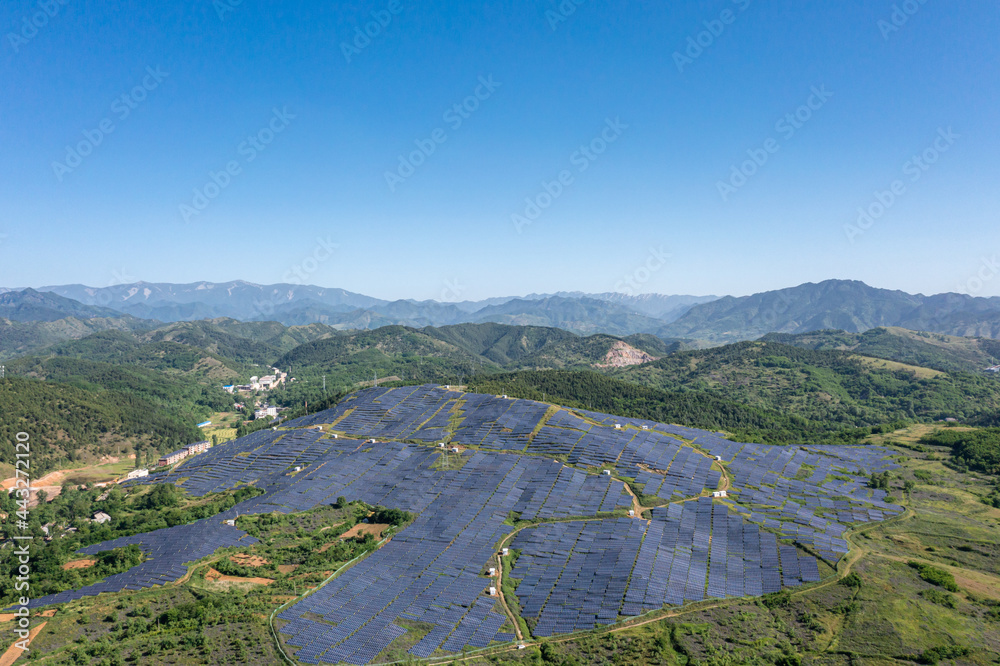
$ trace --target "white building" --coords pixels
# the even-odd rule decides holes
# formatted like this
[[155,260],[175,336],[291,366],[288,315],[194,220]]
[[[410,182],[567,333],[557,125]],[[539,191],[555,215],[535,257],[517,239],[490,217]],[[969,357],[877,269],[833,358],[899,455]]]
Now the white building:
[[255,419],[260,419],[269,417],[276,418],[278,413],[277,407],[269,406],[265,405],[258,409],[254,413]]
[[124,480],[129,480],[149,476],[149,469],[144,468],[133,470],[127,473]]
[[98,512],[94,514],[93,521],[100,524],[104,524],[111,521],[111,516],[104,512]]
[[199,442],[187,446],[185,449],[189,455],[192,455],[206,451],[212,447],[211,441],[206,440]]
[[727,496],[727,491],[723,490],[718,490],[720,491],[714,491],[713,493],[713,497],[716,498],[726,498]]

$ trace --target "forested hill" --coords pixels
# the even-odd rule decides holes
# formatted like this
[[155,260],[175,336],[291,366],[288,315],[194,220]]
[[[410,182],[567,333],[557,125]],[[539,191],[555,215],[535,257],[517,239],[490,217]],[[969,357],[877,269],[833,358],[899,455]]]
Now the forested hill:
[[839,330],[824,330],[799,334],[786,334],[774,333],[764,336],[761,340],[817,350],[832,350],[853,351],[859,354],[950,372],[963,372],[980,373],[986,368],[995,364],[1000,357],[1000,340],[962,337],[891,327],[880,327],[861,333],[849,333]]
[[862,427],[903,419],[938,420],[951,417],[975,424],[988,425],[996,422],[1000,413],[1000,382],[996,376],[941,372],[863,356],[845,351],[818,351],[769,342],[744,342],[706,350],[680,352],[655,362],[614,372],[617,378],[653,388],[674,391],[701,391],[745,405],[795,415],[834,427]]
[[158,401],[120,390],[94,390],[60,383],[8,376],[0,381],[0,454],[5,462],[14,460],[15,434],[22,431],[30,434],[32,478],[37,478],[46,472],[61,466],[113,454],[119,446],[126,451],[130,442],[141,443],[161,451],[197,441],[200,433],[194,420],[176,412],[176,404]]
[[792,444],[829,439],[836,429],[777,411],[742,405],[705,392],[691,391],[665,391],[637,385],[592,372],[551,370],[547,371],[523,371],[475,378],[469,382],[468,389],[477,392],[503,394],[629,417],[640,418],[712,430],[724,430],[743,441]]

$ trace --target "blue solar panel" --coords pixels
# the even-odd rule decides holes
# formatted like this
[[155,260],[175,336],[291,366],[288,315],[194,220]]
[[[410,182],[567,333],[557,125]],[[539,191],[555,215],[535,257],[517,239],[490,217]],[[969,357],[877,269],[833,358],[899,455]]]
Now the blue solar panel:
[[[651,511],[651,519],[612,518],[547,523],[521,530],[510,545],[523,551],[513,571],[523,615],[536,619],[535,635],[546,636],[592,628],[655,609],[710,598],[762,594],[821,580],[818,559],[791,545],[796,539],[833,563],[848,551],[843,532],[853,523],[882,520],[901,511],[866,485],[866,474],[893,468],[888,451],[872,447],[780,447],[732,442],[715,433],[585,411],[558,410],[549,417],[547,404],[419,386],[361,390],[331,409],[221,445],[188,460],[173,471],[129,483],[176,482],[196,496],[253,483],[266,492],[221,515],[186,525],[90,546],[85,554],[134,543],[151,555],[143,564],[86,588],[33,600],[35,607],[95,594],[147,587],[177,580],[187,572],[185,564],[223,548],[254,543],[254,539],[222,521],[238,514],[302,511],[343,497],[415,512],[415,523],[316,592],[283,610],[283,633],[301,661],[309,663],[368,663],[405,632],[398,622],[417,619],[434,627],[409,650],[416,658],[510,641],[514,635],[499,630],[510,620],[487,591],[496,582],[482,574],[497,545],[513,529],[503,523],[513,511],[523,519],[554,520],[585,518],[632,507],[632,499],[617,475],[633,477],[638,490],[668,505]],[[439,469],[436,447],[395,441],[362,443],[367,438],[434,443],[443,440],[467,446],[460,469]],[[733,483],[725,502],[700,496],[718,487],[721,472],[712,468],[715,456],[723,460]],[[585,467],[613,470],[613,475],[586,473]]]

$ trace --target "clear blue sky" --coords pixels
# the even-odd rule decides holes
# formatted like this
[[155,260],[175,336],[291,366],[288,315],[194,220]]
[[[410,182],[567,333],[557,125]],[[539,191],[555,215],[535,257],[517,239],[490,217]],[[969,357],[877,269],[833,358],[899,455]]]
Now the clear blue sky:
[[[95,3],[73,0],[7,0],[0,11],[0,97],[0,286],[78,283],[102,286],[119,281],[298,281],[345,288],[379,297],[464,299],[560,290],[610,291],[631,275],[642,292],[738,295],[830,278],[861,279],[875,286],[930,293],[973,287],[977,295],[1000,295],[1000,273],[981,264],[1000,253],[1000,6],[993,0],[912,0],[893,25],[892,0],[845,0],[820,4],[753,0],[662,3],[567,0],[568,17],[556,1],[432,2],[389,0],[330,3],[243,0]],[[525,208],[563,173],[568,185],[532,223],[516,229],[511,216],[535,212]],[[857,223],[859,206],[879,213],[878,192],[891,191],[895,180],[899,195],[859,235],[844,228]],[[719,184],[747,159],[768,160],[723,196]],[[411,174],[398,163],[419,141],[436,147]],[[353,44],[358,30],[380,17],[375,36]],[[93,151],[77,162],[66,150],[82,143]],[[908,160],[927,151],[936,163],[916,166]],[[217,195],[195,214],[196,194]],[[777,126],[787,113],[808,120]],[[113,130],[91,147],[102,125]],[[601,154],[577,152],[592,141]],[[216,192],[209,173],[228,184]],[[235,176],[219,176],[231,161]]]

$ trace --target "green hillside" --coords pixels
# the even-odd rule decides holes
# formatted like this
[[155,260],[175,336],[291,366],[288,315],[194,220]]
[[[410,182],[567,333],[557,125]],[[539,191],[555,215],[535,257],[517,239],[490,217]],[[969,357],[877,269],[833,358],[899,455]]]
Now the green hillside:
[[134,319],[121,317],[107,318],[79,319],[71,317],[54,321],[29,321],[23,322],[0,318],[0,360],[37,352],[50,346],[69,340],[80,339],[98,332],[110,330],[119,331],[132,331],[142,327]]
[[771,443],[793,443],[825,437],[825,429],[822,425],[776,411],[742,405],[705,392],[689,391],[666,391],[634,384],[590,371],[524,371],[473,378],[468,384],[469,390],[551,402],[565,406],[714,430],[724,430],[746,441],[765,441]]
[[502,366],[508,366],[536,353],[550,345],[578,338],[575,334],[562,329],[546,327],[526,326],[511,326],[493,323],[462,324],[437,328],[429,327],[421,330],[424,334],[451,344],[473,355],[482,357]]
[[45,356],[69,357],[118,365],[144,368],[174,374],[188,375],[205,382],[218,383],[237,379],[249,372],[246,365],[193,346],[169,341],[146,343],[130,334],[118,331],[106,331],[77,340],[60,344],[45,350]]
[[[163,452],[198,440],[200,433],[195,426],[200,410],[187,404],[187,398],[168,394],[157,397],[150,395],[148,385],[137,391],[126,387],[134,385],[134,378],[111,375],[104,382],[114,389],[97,386],[98,377],[92,375],[89,382],[77,381],[74,385],[9,375],[0,381],[0,452],[5,460],[14,460],[14,434],[24,431],[31,436],[32,472],[35,478],[52,469],[113,454],[120,448],[124,452],[138,444]],[[207,414],[211,408],[207,405],[200,413]]]
[[950,372],[965,372],[976,373],[996,363],[995,359],[1000,358],[1000,341],[983,338],[970,338],[891,327],[881,327],[861,333],[850,333],[834,330],[824,330],[794,335],[774,333],[764,336],[762,340],[816,350],[849,350],[864,355]]
[[[342,332],[324,324],[314,323],[297,326],[286,326],[275,321],[259,322],[244,322],[228,318],[216,318],[201,324],[207,324],[230,335],[260,343],[280,353],[285,353],[302,344],[343,334]],[[184,326],[182,322],[174,325],[176,330]],[[202,328],[207,332],[212,329]]]
[[607,334],[582,337],[560,329],[528,326],[511,326],[489,323],[418,329],[397,326],[385,327],[374,330],[345,333],[304,344],[278,358],[275,364],[284,369],[290,369],[297,380],[273,398],[281,405],[299,405],[307,400],[314,402],[323,397],[322,382],[325,374],[327,389],[348,389],[373,380],[376,374],[381,379],[397,378],[408,383],[434,382],[443,384],[458,383],[473,375],[488,375],[506,370],[535,369],[591,369],[604,362],[610,351],[623,348],[643,361],[660,357],[679,347],[679,343],[667,343],[652,336],[631,336],[628,341]]
[[169,324],[149,332],[143,338],[149,342],[175,342],[199,348],[241,363],[265,365],[280,354],[280,349],[269,344],[229,332],[209,321],[200,321]]
[[372,380],[376,373],[379,378],[397,377],[410,382],[440,381],[446,382],[478,372],[497,371],[499,367],[450,343],[429,336],[419,330],[398,326],[391,326],[369,331],[362,331],[303,344],[279,358],[275,364],[282,368],[290,368],[298,382],[287,387],[281,399],[283,404],[299,404],[310,396],[315,400],[322,396],[319,390],[321,376],[325,374],[328,387],[348,388]]
[[995,420],[1000,404],[1000,381],[995,377],[960,373],[948,374],[882,363],[845,351],[818,351],[769,342],[744,342],[706,350],[681,352],[650,364],[616,371],[613,375],[619,379],[658,389],[677,391],[703,391],[744,405],[795,415],[833,427],[863,427],[904,419],[937,420],[951,417],[974,423],[988,424]]
[[617,304],[585,297],[581,298],[550,297],[537,300],[516,299],[497,305],[490,305],[474,313],[473,318],[479,322],[495,322],[508,325],[555,327],[583,335],[602,333],[617,335],[630,335],[638,332],[659,334],[664,327],[665,321],[637,313]]
[[[650,344],[645,340],[632,335],[633,345],[622,339],[610,335],[597,334],[583,338],[571,338],[544,348],[533,354],[522,359],[515,367],[527,369],[590,369],[606,363],[608,354],[617,347],[623,348],[636,356],[635,362],[646,362],[666,355],[663,350],[668,346],[661,344]],[[675,349],[680,343],[674,343]]]

